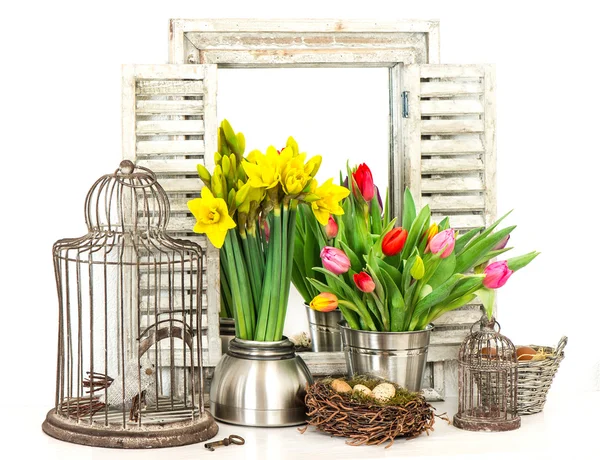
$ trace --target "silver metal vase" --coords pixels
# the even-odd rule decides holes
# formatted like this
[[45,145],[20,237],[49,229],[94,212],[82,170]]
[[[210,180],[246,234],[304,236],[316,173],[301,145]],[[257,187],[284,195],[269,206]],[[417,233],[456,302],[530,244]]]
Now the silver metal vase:
[[309,328],[311,339],[311,347],[314,352],[338,352],[342,351],[341,331],[338,323],[342,321],[343,317],[340,310],[335,310],[328,312],[321,312],[311,309],[309,305],[305,304],[309,324]]
[[420,391],[427,360],[427,353],[430,340],[430,333],[434,326],[430,325],[424,330],[407,332],[376,332],[351,329],[343,320],[340,324],[344,352],[349,375],[371,375],[391,381],[411,391]]
[[240,425],[262,427],[279,427],[303,424],[306,420],[306,409],[304,401],[307,384],[312,384],[313,379],[304,361],[296,355],[293,343],[286,338],[280,341],[272,342],[251,341],[234,338],[229,344],[229,350],[221,359],[215,370],[210,389],[210,411],[218,421]]

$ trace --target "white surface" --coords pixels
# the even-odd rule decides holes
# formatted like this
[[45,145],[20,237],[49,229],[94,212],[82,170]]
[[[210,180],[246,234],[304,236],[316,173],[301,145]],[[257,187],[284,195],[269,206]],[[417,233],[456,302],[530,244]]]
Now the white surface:
[[[232,434],[241,435],[246,441],[245,445],[221,447],[212,452],[207,451],[202,444],[165,449],[133,451],[85,447],[56,440],[45,435],[40,429],[41,415],[44,411],[42,406],[22,406],[18,413],[13,406],[0,406],[4,418],[9,418],[22,428],[2,446],[5,452],[19,452],[19,457],[30,458],[37,452],[43,452],[42,459],[111,460],[115,458],[149,460],[171,458],[181,460],[204,458],[259,460],[322,459],[428,458],[487,459],[597,459],[597,415],[600,410],[600,392],[589,393],[577,398],[565,393],[557,394],[551,391],[545,408],[542,413],[522,417],[522,426],[518,430],[501,433],[480,433],[460,430],[437,418],[432,433],[410,440],[398,439],[388,450],[381,446],[347,446],[344,438],[333,438],[310,427],[304,434],[299,433],[297,427],[281,428],[251,428],[219,423],[219,432],[213,440],[219,440]],[[439,415],[446,412],[452,417],[457,409],[456,399],[434,404]]]
[[[516,342],[550,345],[566,334],[570,339],[553,388],[572,395],[584,390],[600,390],[600,355],[596,329],[600,321],[599,299],[597,293],[597,230],[599,145],[595,138],[599,123],[600,92],[597,88],[597,18],[593,1],[552,2],[491,2],[483,7],[481,1],[385,1],[351,2],[209,1],[107,1],[100,4],[59,0],[51,2],[30,1],[0,3],[0,42],[2,99],[0,149],[3,160],[0,194],[2,201],[2,308],[5,326],[0,336],[2,375],[0,391],[4,399],[26,401],[40,406],[24,409],[21,418],[0,417],[1,439],[21,439],[23,445],[36,433],[47,408],[53,404],[56,366],[57,301],[50,248],[56,239],[83,234],[83,202],[90,185],[102,174],[114,171],[121,158],[121,63],[167,63],[168,19],[176,17],[416,18],[441,20],[441,62],[446,63],[494,63],[497,71],[498,214],[516,208],[506,224],[519,224],[511,241],[519,253],[537,249],[543,254],[522,272],[515,275],[499,293],[502,330]],[[573,449],[588,442],[591,420],[577,427],[573,418],[562,419],[550,411],[543,415],[548,424],[550,446],[569,438],[557,437],[563,428],[573,435]],[[578,415],[591,418],[593,410],[578,400]],[[37,440],[38,458],[48,458],[44,450],[52,442]],[[299,314],[288,321],[289,326],[305,316],[302,305],[289,308]],[[449,439],[446,454],[467,447]],[[78,451],[82,458],[108,454],[89,449]],[[295,107],[310,115],[315,107]],[[299,448],[308,446],[306,434]],[[438,442],[431,438],[430,449]]]

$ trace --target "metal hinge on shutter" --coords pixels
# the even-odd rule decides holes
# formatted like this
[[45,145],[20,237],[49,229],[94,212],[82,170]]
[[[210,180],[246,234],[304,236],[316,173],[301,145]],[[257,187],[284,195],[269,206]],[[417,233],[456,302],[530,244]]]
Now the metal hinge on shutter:
[[404,90],[401,94],[402,106],[402,117],[404,118],[408,118],[409,116],[409,104],[408,100],[409,92]]

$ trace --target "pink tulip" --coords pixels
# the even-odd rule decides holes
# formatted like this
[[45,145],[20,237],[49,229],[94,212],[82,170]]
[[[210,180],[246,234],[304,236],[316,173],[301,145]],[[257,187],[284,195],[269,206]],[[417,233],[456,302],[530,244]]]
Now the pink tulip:
[[484,270],[485,276],[483,283],[484,286],[490,289],[496,289],[502,287],[507,281],[514,272],[508,268],[507,261],[500,261],[489,264]]
[[339,229],[338,225],[333,217],[334,216],[330,216],[327,224],[325,228],[325,232],[327,236],[328,239],[332,239],[336,237],[338,233]]
[[505,248],[509,240],[510,236],[510,234],[508,234],[497,243],[492,249],[493,250],[500,250]]
[[336,275],[339,275],[347,272],[351,265],[350,261],[346,254],[340,249],[328,246],[325,246],[322,250],[320,254],[322,261],[323,267],[331,272]]
[[353,278],[355,283],[359,290],[363,292],[368,293],[375,291],[376,286],[373,280],[369,274],[365,272],[361,272],[354,275]]
[[449,256],[452,252],[454,248],[455,244],[455,234],[453,229],[448,229],[436,234],[431,240],[428,246],[429,250],[433,253],[436,254],[443,250],[442,254],[440,256],[441,258],[445,258]]

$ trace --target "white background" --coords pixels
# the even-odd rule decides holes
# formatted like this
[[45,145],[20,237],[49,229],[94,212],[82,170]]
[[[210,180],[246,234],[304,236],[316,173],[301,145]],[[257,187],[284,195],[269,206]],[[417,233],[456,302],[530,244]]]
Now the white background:
[[[593,2],[489,2],[367,1],[355,7],[345,2],[138,1],[93,3],[57,1],[2,2],[0,14],[1,77],[0,148],[2,155],[2,308],[4,316],[1,338],[2,370],[0,393],[10,404],[31,398],[53,404],[57,321],[57,305],[50,247],[57,238],[84,234],[83,199],[94,179],[115,169],[121,157],[120,118],[121,63],[167,63],[168,18],[306,18],[441,19],[441,63],[494,63],[497,75],[498,214],[515,208],[508,222],[519,224],[511,240],[515,254],[537,249],[543,254],[509,281],[499,294],[500,319],[504,333],[518,343],[554,345],[563,334],[569,337],[566,355],[551,391],[600,390],[600,353],[597,339],[600,316],[598,259],[600,248],[598,233],[598,118],[599,98],[597,60],[599,43]],[[311,113],[320,107],[296,107]],[[278,110],[268,106],[259,110]]]

